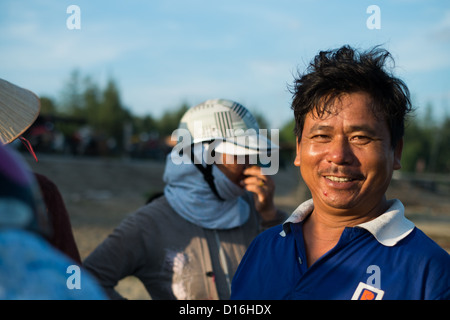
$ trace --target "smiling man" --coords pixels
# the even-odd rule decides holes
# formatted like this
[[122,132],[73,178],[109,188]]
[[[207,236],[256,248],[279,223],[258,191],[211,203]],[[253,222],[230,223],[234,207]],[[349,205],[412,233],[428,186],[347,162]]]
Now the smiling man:
[[405,117],[411,108],[408,89],[405,84],[386,70],[385,63],[390,56],[387,51],[377,48],[361,53],[345,45],[340,49],[319,53],[309,67],[308,72],[294,81],[292,106],[296,122],[297,154],[294,162],[311,192],[313,198],[300,205],[282,226],[272,228],[258,236],[248,249],[233,279],[232,299],[349,299],[368,300],[391,299],[450,299],[450,256],[404,216],[404,207],[398,199],[388,200],[385,195],[394,170],[400,169]]

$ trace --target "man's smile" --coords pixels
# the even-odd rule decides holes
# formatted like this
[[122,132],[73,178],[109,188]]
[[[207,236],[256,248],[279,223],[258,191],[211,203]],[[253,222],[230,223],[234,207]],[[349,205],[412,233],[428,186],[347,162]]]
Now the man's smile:
[[356,180],[348,177],[346,177],[329,176],[328,176],[325,176],[325,178],[334,182],[349,182],[354,180]]

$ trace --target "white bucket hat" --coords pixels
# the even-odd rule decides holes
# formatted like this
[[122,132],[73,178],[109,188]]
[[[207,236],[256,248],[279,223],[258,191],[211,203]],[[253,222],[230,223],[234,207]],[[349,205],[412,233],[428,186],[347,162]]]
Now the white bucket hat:
[[0,143],[7,144],[11,142],[20,136],[31,126],[38,116],[40,109],[40,100],[33,92],[19,87],[7,81],[0,79]]
[[190,132],[193,144],[204,142],[216,141],[214,152],[236,155],[249,155],[278,150],[279,146],[272,142],[265,136],[260,134],[258,123],[251,113],[242,105],[233,101],[222,99],[211,99],[193,107],[185,113],[180,122],[179,129],[186,129]]

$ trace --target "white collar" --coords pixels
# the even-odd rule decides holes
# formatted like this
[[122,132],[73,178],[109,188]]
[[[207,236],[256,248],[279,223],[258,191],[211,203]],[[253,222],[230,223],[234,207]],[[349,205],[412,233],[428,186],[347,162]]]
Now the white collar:
[[[362,228],[370,232],[376,239],[380,243],[385,246],[394,246],[401,240],[411,233],[415,226],[414,223],[407,219],[404,214],[404,207],[400,200],[396,199],[387,201],[390,205],[387,211],[375,219],[365,223],[360,224],[354,227]],[[304,202],[298,207],[294,211],[288,219],[283,224],[283,231],[279,234],[284,237],[289,230],[288,225],[291,223],[297,223],[302,221],[313,211],[314,207],[313,200],[311,199]]]

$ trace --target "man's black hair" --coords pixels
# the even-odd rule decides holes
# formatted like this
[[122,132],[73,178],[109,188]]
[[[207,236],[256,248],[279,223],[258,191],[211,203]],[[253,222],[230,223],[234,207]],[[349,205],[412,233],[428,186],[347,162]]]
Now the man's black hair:
[[291,88],[293,99],[291,108],[294,110],[295,124],[294,132],[300,141],[306,115],[311,111],[320,116],[331,112],[330,107],[337,98],[344,94],[359,92],[366,92],[371,98],[374,115],[385,117],[390,131],[392,148],[395,147],[404,134],[405,116],[412,110],[409,90],[403,81],[393,76],[391,72],[387,70],[386,62],[393,59],[388,51],[377,46],[366,52],[359,52],[347,45],[338,49],[327,51],[321,51],[310,64],[304,74],[299,73]]

